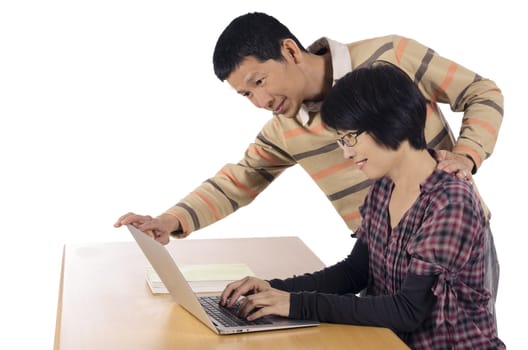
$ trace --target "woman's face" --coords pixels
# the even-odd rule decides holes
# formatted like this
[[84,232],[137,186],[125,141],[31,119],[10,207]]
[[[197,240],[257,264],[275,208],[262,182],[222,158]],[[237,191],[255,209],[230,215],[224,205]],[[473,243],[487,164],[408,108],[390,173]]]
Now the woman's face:
[[368,178],[373,179],[378,179],[388,174],[395,164],[397,157],[397,152],[378,144],[366,131],[359,134],[353,131],[347,131],[338,133],[338,143],[343,150],[344,157],[351,160],[355,163],[359,170],[363,171]]

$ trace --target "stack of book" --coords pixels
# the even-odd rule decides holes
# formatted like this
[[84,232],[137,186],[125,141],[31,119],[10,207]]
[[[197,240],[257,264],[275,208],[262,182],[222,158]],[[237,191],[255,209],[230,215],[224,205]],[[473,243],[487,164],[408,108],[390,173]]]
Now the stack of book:
[[[200,293],[221,292],[230,282],[241,279],[247,276],[254,276],[254,274],[246,264],[195,264],[191,265],[177,265],[195,293]],[[168,294],[168,291],[155,271],[151,266],[147,266],[146,273],[146,280],[153,294]]]

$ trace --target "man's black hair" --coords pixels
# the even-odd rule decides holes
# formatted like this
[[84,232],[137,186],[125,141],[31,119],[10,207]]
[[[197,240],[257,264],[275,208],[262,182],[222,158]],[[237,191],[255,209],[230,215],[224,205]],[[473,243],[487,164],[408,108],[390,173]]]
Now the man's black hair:
[[231,73],[239,66],[246,57],[252,56],[261,62],[272,59],[281,62],[284,58],[281,53],[281,44],[284,39],[290,39],[294,40],[301,50],[306,51],[297,38],[292,34],[288,28],[273,17],[263,13],[255,12],[243,15],[236,18],[226,27],[219,37],[214,50],[213,59],[214,70],[217,77],[222,81],[228,78]]

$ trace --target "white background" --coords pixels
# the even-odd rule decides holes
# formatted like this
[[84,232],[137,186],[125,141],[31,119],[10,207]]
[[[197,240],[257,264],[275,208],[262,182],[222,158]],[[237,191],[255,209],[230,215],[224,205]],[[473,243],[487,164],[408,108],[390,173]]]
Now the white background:
[[[237,162],[270,115],[255,108],[214,76],[211,57],[218,34],[234,17],[250,11],[266,11],[286,24],[305,46],[324,35],[344,43],[393,33],[411,37],[499,84],[505,96],[505,118],[495,153],[481,168],[475,179],[493,214],[492,225],[502,269],[497,307],[500,336],[511,349],[520,349],[525,342],[526,326],[520,323],[526,316],[525,247],[527,230],[525,220],[526,179],[520,168],[526,158],[520,143],[528,125],[522,104],[527,103],[521,83],[526,84],[525,41],[521,34],[528,31],[522,10],[505,2],[489,1],[445,1],[435,4],[385,0],[361,2],[326,1],[310,2],[266,1],[257,6],[247,1],[124,1],[114,0],[67,1],[2,1],[0,4],[0,275],[1,349],[46,349],[53,345],[61,256],[63,244],[131,240],[126,230],[112,228],[116,218],[128,211],[157,215],[172,205],[228,162]],[[353,244],[347,229],[323,195],[300,168],[292,168],[271,185],[254,203],[219,223],[192,235],[189,239],[242,236],[299,235],[327,265],[344,258]],[[445,110],[456,134],[462,115]]]

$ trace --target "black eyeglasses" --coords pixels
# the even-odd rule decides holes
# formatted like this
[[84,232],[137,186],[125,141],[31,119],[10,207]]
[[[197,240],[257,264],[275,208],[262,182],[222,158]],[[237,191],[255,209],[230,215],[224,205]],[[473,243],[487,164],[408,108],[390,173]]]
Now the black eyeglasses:
[[356,145],[357,143],[357,137],[363,132],[359,132],[358,131],[354,132],[349,132],[344,135],[340,137],[336,140],[337,144],[342,148],[347,147],[352,147]]

